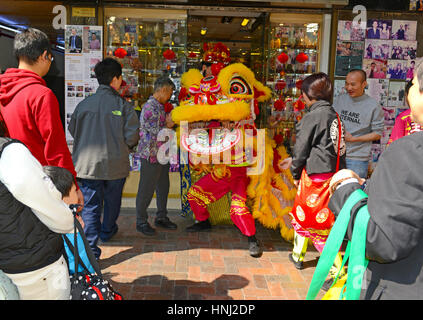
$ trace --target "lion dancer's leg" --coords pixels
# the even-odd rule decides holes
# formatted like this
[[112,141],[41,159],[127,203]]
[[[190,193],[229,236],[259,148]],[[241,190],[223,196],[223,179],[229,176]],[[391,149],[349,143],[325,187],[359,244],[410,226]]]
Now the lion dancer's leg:
[[230,191],[230,185],[228,179],[222,178],[224,179],[214,180],[211,174],[207,174],[195,183],[189,190],[187,195],[187,199],[193,212],[195,217],[198,222],[186,229],[186,231],[191,232],[205,231],[206,230],[211,229],[211,225],[208,219],[210,214],[206,206],[218,200]]
[[193,212],[198,223],[188,227],[185,231],[192,232],[204,231],[210,229],[211,225],[208,219],[210,215],[207,209],[207,205],[216,201],[230,191],[232,191],[231,209],[230,210],[231,218],[234,223],[244,235],[248,237],[250,252],[251,255],[256,257],[261,255],[262,252],[259,243],[255,237],[256,232],[254,219],[246,205],[246,192],[248,184],[248,180],[245,167],[234,167],[229,169],[231,174],[219,179],[213,179],[212,175],[208,174],[202,178],[189,189],[187,197]]
[[230,213],[231,215],[231,219],[241,232],[243,234],[248,237],[250,255],[254,257],[258,257],[262,255],[262,250],[258,241],[255,236],[256,232],[255,221],[246,204],[247,195],[248,179],[246,172],[247,168],[245,167],[230,167],[231,175],[231,184],[232,196]]

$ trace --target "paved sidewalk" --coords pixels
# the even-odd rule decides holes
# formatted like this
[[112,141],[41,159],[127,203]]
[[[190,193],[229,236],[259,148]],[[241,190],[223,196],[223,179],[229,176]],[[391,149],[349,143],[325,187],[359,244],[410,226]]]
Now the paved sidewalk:
[[[153,237],[147,237],[135,230],[135,212],[130,200],[123,203],[123,207],[118,221],[119,231],[108,243],[99,243],[102,250],[100,264],[106,279],[110,279],[114,288],[122,294],[126,300],[154,299],[179,300],[206,300],[210,299],[217,300],[296,300],[305,298],[319,255],[315,248],[310,248],[305,259],[305,270],[298,271],[288,259],[292,246],[281,238],[279,231],[266,229],[257,223],[257,237],[262,243],[264,250],[262,257],[254,258],[249,255],[247,239],[232,225],[214,226],[211,232],[191,233],[185,232],[185,228],[193,223],[192,219],[181,217],[179,209],[170,209],[169,218],[179,226],[177,231],[157,230],[158,234]],[[150,221],[152,225],[155,210],[152,206],[150,210]],[[175,207],[178,201],[173,201]]]

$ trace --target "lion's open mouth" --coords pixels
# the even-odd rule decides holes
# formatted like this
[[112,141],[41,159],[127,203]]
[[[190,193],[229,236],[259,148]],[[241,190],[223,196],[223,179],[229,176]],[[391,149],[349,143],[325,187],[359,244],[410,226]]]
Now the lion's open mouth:
[[218,154],[232,148],[240,141],[242,132],[240,129],[235,128],[236,124],[233,122],[222,122],[216,120],[205,122],[202,121],[190,123],[188,133],[181,133],[181,144],[183,148],[189,152],[204,155],[209,155]]

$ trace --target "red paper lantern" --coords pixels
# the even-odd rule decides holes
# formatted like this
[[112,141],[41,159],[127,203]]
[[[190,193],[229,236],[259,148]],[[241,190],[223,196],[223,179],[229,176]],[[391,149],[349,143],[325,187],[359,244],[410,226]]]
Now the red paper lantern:
[[283,90],[286,86],[286,82],[283,80],[278,80],[275,86],[275,89],[278,90]]
[[303,52],[299,53],[296,57],[296,61],[300,63],[305,63],[309,59],[307,55]]
[[175,52],[174,52],[170,49],[168,49],[163,52],[163,57],[168,60],[173,60],[176,56]]
[[172,111],[173,109],[173,105],[171,103],[167,102],[166,104],[165,102],[164,109],[166,113],[168,113]]
[[281,54],[277,56],[277,59],[280,63],[285,64],[287,61],[288,63],[289,57],[286,53],[282,52]]
[[127,55],[127,51],[126,50],[122,48],[119,48],[115,50],[114,55],[119,58],[123,58]]
[[283,111],[285,109],[286,105],[287,104],[283,101],[279,99],[275,101],[274,106],[275,110],[279,111]]

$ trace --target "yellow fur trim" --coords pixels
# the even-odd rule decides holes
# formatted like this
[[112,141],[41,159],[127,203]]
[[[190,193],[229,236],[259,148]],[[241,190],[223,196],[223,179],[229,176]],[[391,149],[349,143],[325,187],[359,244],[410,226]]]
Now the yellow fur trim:
[[[287,225],[286,220],[290,221],[289,214],[292,208],[289,206],[282,208],[279,200],[288,201],[295,199],[296,192],[295,188],[290,189],[284,182],[282,178],[278,179],[279,174],[276,174],[273,168],[273,150],[275,147],[275,142],[266,135],[265,162],[265,167],[264,172],[260,175],[250,176],[250,182],[247,189],[247,193],[253,203],[251,204],[253,217],[266,227],[275,229],[279,227],[281,235],[286,241],[292,242],[294,235],[294,230]],[[277,189],[281,191],[283,199],[279,199],[272,193],[272,180],[277,185]],[[291,182],[289,169],[288,172],[282,172]],[[285,150],[281,148],[280,154],[287,157]]]
[[249,118],[251,112],[249,103],[246,103],[242,101],[237,101],[235,102],[218,105],[182,105],[173,109],[171,113],[172,119],[176,124],[182,121],[194,122],[198,121],[202,121],[219,120],[224,121],[228,120],[233,121],[238,121]]
[[181,76],[181,85],[186,88],[189,89],[189,87],[190,87],[195,84],[199,85],[203,77],[203,76],[198,69],[190,69]]
[[[247,67],[241,63],[234,63],[224,68],[219,72],[218,77],[218,82],[220,83],[222,90],[227,96],[232,97],[247,98],[252,99],[254,96],[254,88],[264,94],[257,99],[260,103],[267,100],[271,97],[271,90],[260,82],[256,80],[254,73]],[[235,76],[239,76],[243,78],[249,85],[252,91],[252,95],[240,95],[230,94],[230,80]]]

